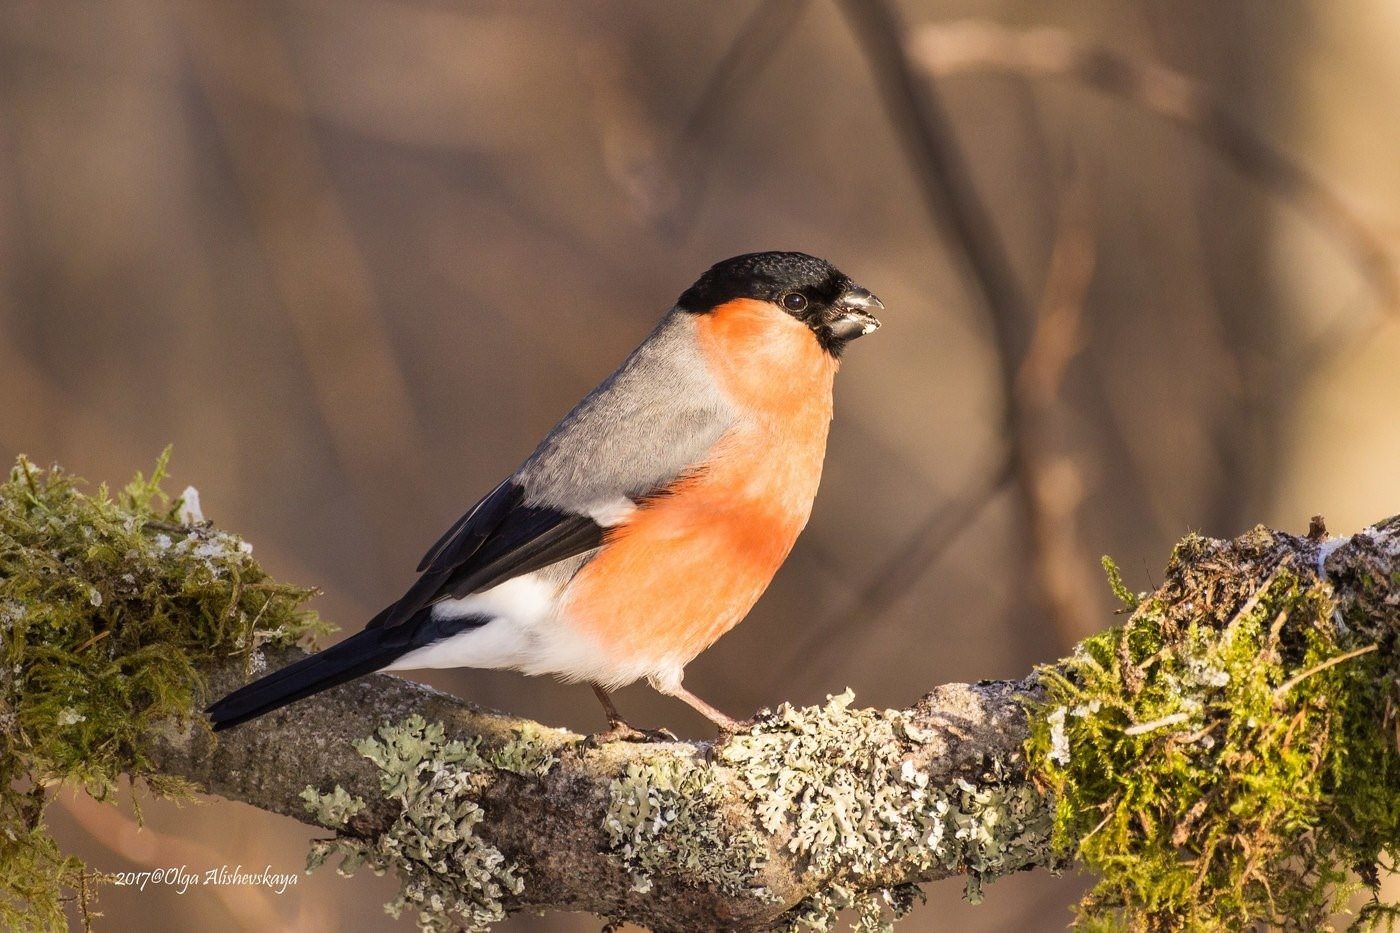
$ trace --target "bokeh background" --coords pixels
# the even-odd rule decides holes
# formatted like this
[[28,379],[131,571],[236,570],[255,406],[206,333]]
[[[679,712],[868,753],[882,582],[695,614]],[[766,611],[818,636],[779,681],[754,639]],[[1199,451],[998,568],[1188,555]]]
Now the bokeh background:
[[[691,666],[686,684],[733,714],[852,688],[867,705],[907,704],[936,682],[1017,676],[1113,619],[1096,557],[1113,553],[1135,587],[1148,588],[1185,531],[1232,536],[1258,521],[1301,532],[1316,512],[1340,533],[1400,511],[1400,339],[1391,256],[1400,228],[1400,6],[1385,0],[1150,0],[1045,4],[1014,0],[712,0],[545,2],[455,0],[0,0],[0,450],[120,482],[173,442],[175,486],[197,485],[209,518],[246,536],[275,575],[324,588],[319,610],[351,631],[406,586],[421,551],[643,337],[663,310],[712,261],[754,249],[799,249],[827,257],[886,301],[885,329],[848,351],[821,495],[807,533],[752,617]],[[144,830],[121,808],[63,794],[50,815],[62,841],[99,868],[301,866],[309,829],[234,803],[146,804]],[[322,871],[281,896],[253,889],[104,891],[99,929],[410,930],[382,915],[392,881]],[[934,885],[905,930],[1062,930],[1082,882],[1039,875],[999,880],[973,908],[955,881]],[[501,673],[445,672],[431,682],[485,704],[590,731],[600,723],[589,690]],[[682,705],[631,687],[618,700],[629,717],[700,737],[709,728]],[[508,931],[597,929],[592,917],[514,917]]]

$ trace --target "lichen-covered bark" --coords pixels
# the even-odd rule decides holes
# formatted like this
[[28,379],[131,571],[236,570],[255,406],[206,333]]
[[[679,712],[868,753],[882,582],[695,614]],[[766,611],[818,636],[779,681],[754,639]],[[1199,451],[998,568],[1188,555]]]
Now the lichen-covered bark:
[[[417,743],[407,766],[391,761],[390,766],[438,783],[445,773],[484,813],[469,829],[522,880],[518,892],[506,892],[489,907],[583,910],[661,930],[760,929],[850,906],[873,918],[883,904],[899,906],[913,883],[964,873],[977,882],[1006,872],[1051,865],[1050,802],[1026,776],[1027,713],[1043,700],[1034,680],[939,686],[906,710],[853,710],[844,696],[816,709],[780,709],[722,747],[688,743],[588,745],[582,737],[503,715],[394,677],[379,675],[353,683],[214,738],[200,728],[160,733],[151,758],[162,772],[190,779],[212,793],[336,829],[351,847],[403,828],[404,801],[384,791],[395,778],[383,765],[393,742]],[[1202,541],[1178,554],[1199,576],[1245,569],[1262,580],[1280,565],[1306,579],[1328,578],[1340,618],[1363,621],[1400,604],[1400,519],[1390,519],[1350,539],[1325,541],[1257,530],[1233,543]],[[335,805],[308,813],[307,786],[329,795],[337,785],[365,806],[340,827]],[[209,670],[209,694],[217,695],[245,680],[238,663]],[[414,718],[443,726],[442,741],[422,745],[420,733],[401,726]],[[1182,599],[1178,577],[1153,596],[1163,604]],[[291,648],[269,658],[276,665],[300,656]],[[448,761],[441,742],[465,741]],[[384,736],[367,756],[363,739]]]
[[[368,840],[388,830],[400,808],[381,791],[379,770],[354,745],[386,723],[400,723],[415,715],[444,725],[447,738],[482,738],[484,748],[506,746],[527,728],[556,761],[544,777],[496,769],[477,797],[489,817],[477,827],[481,836],[524,869],[524,891],[506,906],[588,911],[662,930],[762,928],[826,884],[840,867],[821,873],[804,872],[805,859],[787,850],[792,829],[772,834],[758,830],[738,766],[720,760],[713,748],[701,743],[610,744],[592,748],[582,737],[485,710],[432,689],[388,675],[374,675],[214,737],[197,728],[159,734],[152,758],[164,772],[189,779],[208,792],[311,822],[303,792],[309,784],[327,792],[336,784],[367,804],[341,832]],[[763,841],[764,861],[742,894],[720,878],[651,875],[645,891],[606,829],[615,782],[629,771],[645,774],[677,758],[705,770],[717,788],[706,824]],[[932,786],[958,793],[957,779],[975,787],[993,782],[985,772],[990,761],[1007,763],[996,783],[1017,784],[1026,724],[1021,699],[1029,688],[1019,681],[939,686],[907,711],[908,761]],[[918,865],[891,862],[862,882],[873,889],[961,874],[961,865]],[[214,696],[245,681],[239,665],[233,663],[209,672],[209,693]],[[1043,845],[1027,849],[1023,860],[1005,865],[1006,870],[1034,867],[1048,860]],[[301,653],[289,648],[268,658],[272,666],[291,662]],[[681,826],[676,833],[696,832],[696,827]]]

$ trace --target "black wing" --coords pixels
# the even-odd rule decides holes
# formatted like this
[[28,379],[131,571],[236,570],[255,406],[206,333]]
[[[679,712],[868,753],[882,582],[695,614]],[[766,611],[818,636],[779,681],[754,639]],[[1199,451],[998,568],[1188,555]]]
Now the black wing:
[[393,627],[406,621],[424,608],[439,600],[466,596],[513,578],[601,546],[605,529],[589,517],[549,507],[524,505],[524,490],[507,480],[459,519],[429,550],[419,565],[420,579],[397,601],[373,618],[366,628]]
[[507,479],[459,518],[424,555],[416,569],[420,573],[453,565],[476,550],[487,535],[497,527],[511,507],[519,501],[519,489]]

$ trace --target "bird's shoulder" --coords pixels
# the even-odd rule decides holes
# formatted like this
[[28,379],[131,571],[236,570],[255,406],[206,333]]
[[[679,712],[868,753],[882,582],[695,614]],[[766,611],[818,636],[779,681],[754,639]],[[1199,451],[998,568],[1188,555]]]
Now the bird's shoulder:
[[428,550],[419,565],[420,578],[398,602],[381,613],[371,625],[396,625],[439,599],[461,597],[598,548],[608,527],[622,520],[644,499],[663,494],[680,478],[691,475],[737,418],[696,348],[693,315],[674,309],[614,373],[580,401],[539,444],[521,467],[464,513]]
[[647,496],[698,464],[736,420],[735,409],[709,370],[697,344],[694,314],[673,309],[621,366],[576,405],[543,440],[513,478],[525,491],[528,502],[587,512],[623,495],[634,499]]

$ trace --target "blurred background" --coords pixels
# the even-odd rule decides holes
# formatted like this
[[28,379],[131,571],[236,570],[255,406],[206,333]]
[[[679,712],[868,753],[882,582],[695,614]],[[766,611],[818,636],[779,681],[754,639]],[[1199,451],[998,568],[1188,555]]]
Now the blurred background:
[[[1114,619],[1097,556],[1114,554],[1134,588],[1150,588],[1182,534],[1235,535],[1258,521],[1301,533],[1317,512],[1340,534],[1400,511],[1400,342],[1392,255],[1400,228],[1400,6],[1384,1],[1150,0],[1043,5],[1022,0],[715,0],[665,3],[396,0],[0,0],[0,447],[100,480],[123,481],[174,443],[173,488],[197,485],[209,518],[246,536],[274,575],[323,587],[322,614],[351,631],[405,588],[422,550],[639,341],[680,292],[712,261],[749,250],[794,248],[827,257],[885,300],[885,329],[846,354],[823,487],[808,531],[751,618],[691,666],[686,685],[736,716],[782,702],[813,703],[850,685],[865,705],[906,705],[937,682],[1020,676]],[[145,804],[146,828],[120,809],[63,793],[50,815],[62,842],[100,869],[301,866],[310,829],[235,803]],[[257,888],[105,890],[99,929],[410,930],[382,915],[393,881],[323,870],[280,896]],[[955,881],[934,885],[904,930],[1063,930],[1081,881],[1037,875],[999,880],[975,908]],[[424,678],[480,703],[590,732],[602,724],[589,690],[504,673],[458,672]],[[706,737],[710,728],[682,705],[635,686],[617,698],[633,721]],[[596,930],[593,917],[514,917],[508,931]]]

